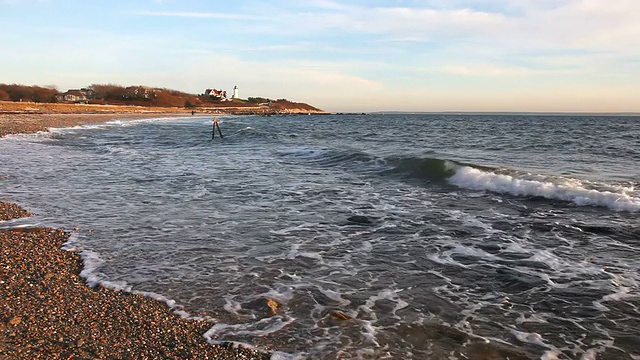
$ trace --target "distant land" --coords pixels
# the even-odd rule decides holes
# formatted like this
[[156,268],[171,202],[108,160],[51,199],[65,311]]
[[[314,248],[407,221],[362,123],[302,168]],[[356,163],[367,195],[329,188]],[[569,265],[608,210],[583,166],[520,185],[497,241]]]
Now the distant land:
[[523,111],[519,112],[507,111],[423,111],[425,112],[417,111],[375,111],[368,114],[378,114],[382,115],[389,114],[414,114],[418,115],[422,114],[429,115],[493,115],[516,116],[640,116],[640,113],[626,112],[618,112],[620,113],[612,112],[531,112]]
[[[111,112],[110,107],[117,107],[121,110],[131,106],[131,110],[150,111],[156,109],[160,112],[174,111],[178,109],[201,113],[273,115],[278,114],[325,114],[326,112],[308,104],[284,99],[272,99],[261,97],[250,97],[243,99],[238,96],[238,88],[234,88],[232,95],[228,97],[226,91],[215,89],[207,89],[201,94],[191,94],[175,90],[163,88],[155,88],[141,85],[124,87],[119,85],[109,84],[95,84],[79,89],[70,89],[64,92],[59,91],[54,85],[45,87],[14,84],[0,84],[0,113],[29,112],[29,108],[25,103],[35,104],[31,108],[31,112],[85,112],[89,111],[102,112]],[[81,105],[73,108],[67,105]]]

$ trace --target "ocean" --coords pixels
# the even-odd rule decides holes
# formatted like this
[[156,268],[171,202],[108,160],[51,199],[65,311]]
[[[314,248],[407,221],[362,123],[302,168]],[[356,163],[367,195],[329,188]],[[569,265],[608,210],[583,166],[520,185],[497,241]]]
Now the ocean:
[[274,350],[274,359],[388,359],[467,358],[640,359],[640,117],[418,114],[366,115],[218,116],[225,137],[211,140],[212,117],[193,116],[168,119],[122,120],[0,139],[0,198],[13,200],[36,214],[32,218],[0,223],[0,227],[38,225],[77,229],[66,247],[80,252],[85,262],[84,276],[90,284],[143,293],[164,301],[182,315],[206,317],[214,321],[205,336],[212,342],[233,342]]

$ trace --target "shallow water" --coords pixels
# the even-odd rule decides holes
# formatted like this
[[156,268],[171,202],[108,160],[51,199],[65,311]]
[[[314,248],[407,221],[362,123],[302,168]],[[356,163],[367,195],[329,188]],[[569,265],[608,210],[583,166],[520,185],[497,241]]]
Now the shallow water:
[[[211,118],[197,117],[124,121],[0,139],[0,196],[15,200],[37,214],[21,223],[58,226],[69,229],[79,226],[71,245],[82,249],[88,281],[155,294],[177,301],[188,313],[204,313],[217,319],[207,336],[214,341],[234,341],[282,351],[279,357],[420,359],[427,358],[504,357],[517,352],[532,358],[587,359],[604,358],[639,359],[640,344],[640,117],[621,117],[421,115],[370,115],[360,116],[220,117],[225,138],[210,141]],[[274,299],[279,305],[276,315],[271,315],[264,299]]]

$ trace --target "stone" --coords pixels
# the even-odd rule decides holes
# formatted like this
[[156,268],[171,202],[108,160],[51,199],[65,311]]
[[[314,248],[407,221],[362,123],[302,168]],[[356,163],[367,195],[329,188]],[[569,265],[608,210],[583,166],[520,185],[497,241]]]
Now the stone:
[[22,320],[20,316],[16,316],[9,320],[8,324],[12,326],[15,326],[21,323]]
[[340,311],[334,311],[332,314],[332,318],[335,320],[339,320],[343,321],[352,319],[352,317]]

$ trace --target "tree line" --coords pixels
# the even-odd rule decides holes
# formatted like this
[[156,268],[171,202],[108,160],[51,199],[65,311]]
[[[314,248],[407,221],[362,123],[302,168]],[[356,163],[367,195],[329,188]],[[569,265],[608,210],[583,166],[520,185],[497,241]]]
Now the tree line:
[[0,84],[0,101],[28,101],[45,103],[52,102],[57,102],[56,96],[59,92],[55,86],[39,87],[41,86],[29,86],[14,84]]
[[157,107],[188,107],[186,108],[213,106],[254,106],[258,104],[269,104],[277,107],[276,103],[285,106],[289,101],[285,99],[279,99],[275,100],[262,97],[249,97],[246,101],[238,99],[229,100],[223,104],[221,99],[202,94],[196,95],[165,88],[153,88],[139,85],[126,87],[114,84],[93,84],[83,88],[70,90],[64,93],[59,91],[56,86],[30,86],[19,84],[0,84],[0,101],[20,101],[41,103],[78,102],[93,104],[129,105]]
[[[126,87],[113,84],[93,84],[84,88],[68,91],[76,96],[72,100],[95,104],[133,105],[146,106],[173,107],[192,107],[201,105],[203,101],[199,96],[165,88],[152,88],[144,86],[130,86]],[[65,102],[64,95],[54,86],[31,86],[19,84],[0,84],[0,101],[21,101],[43,103],[50,103]]]

